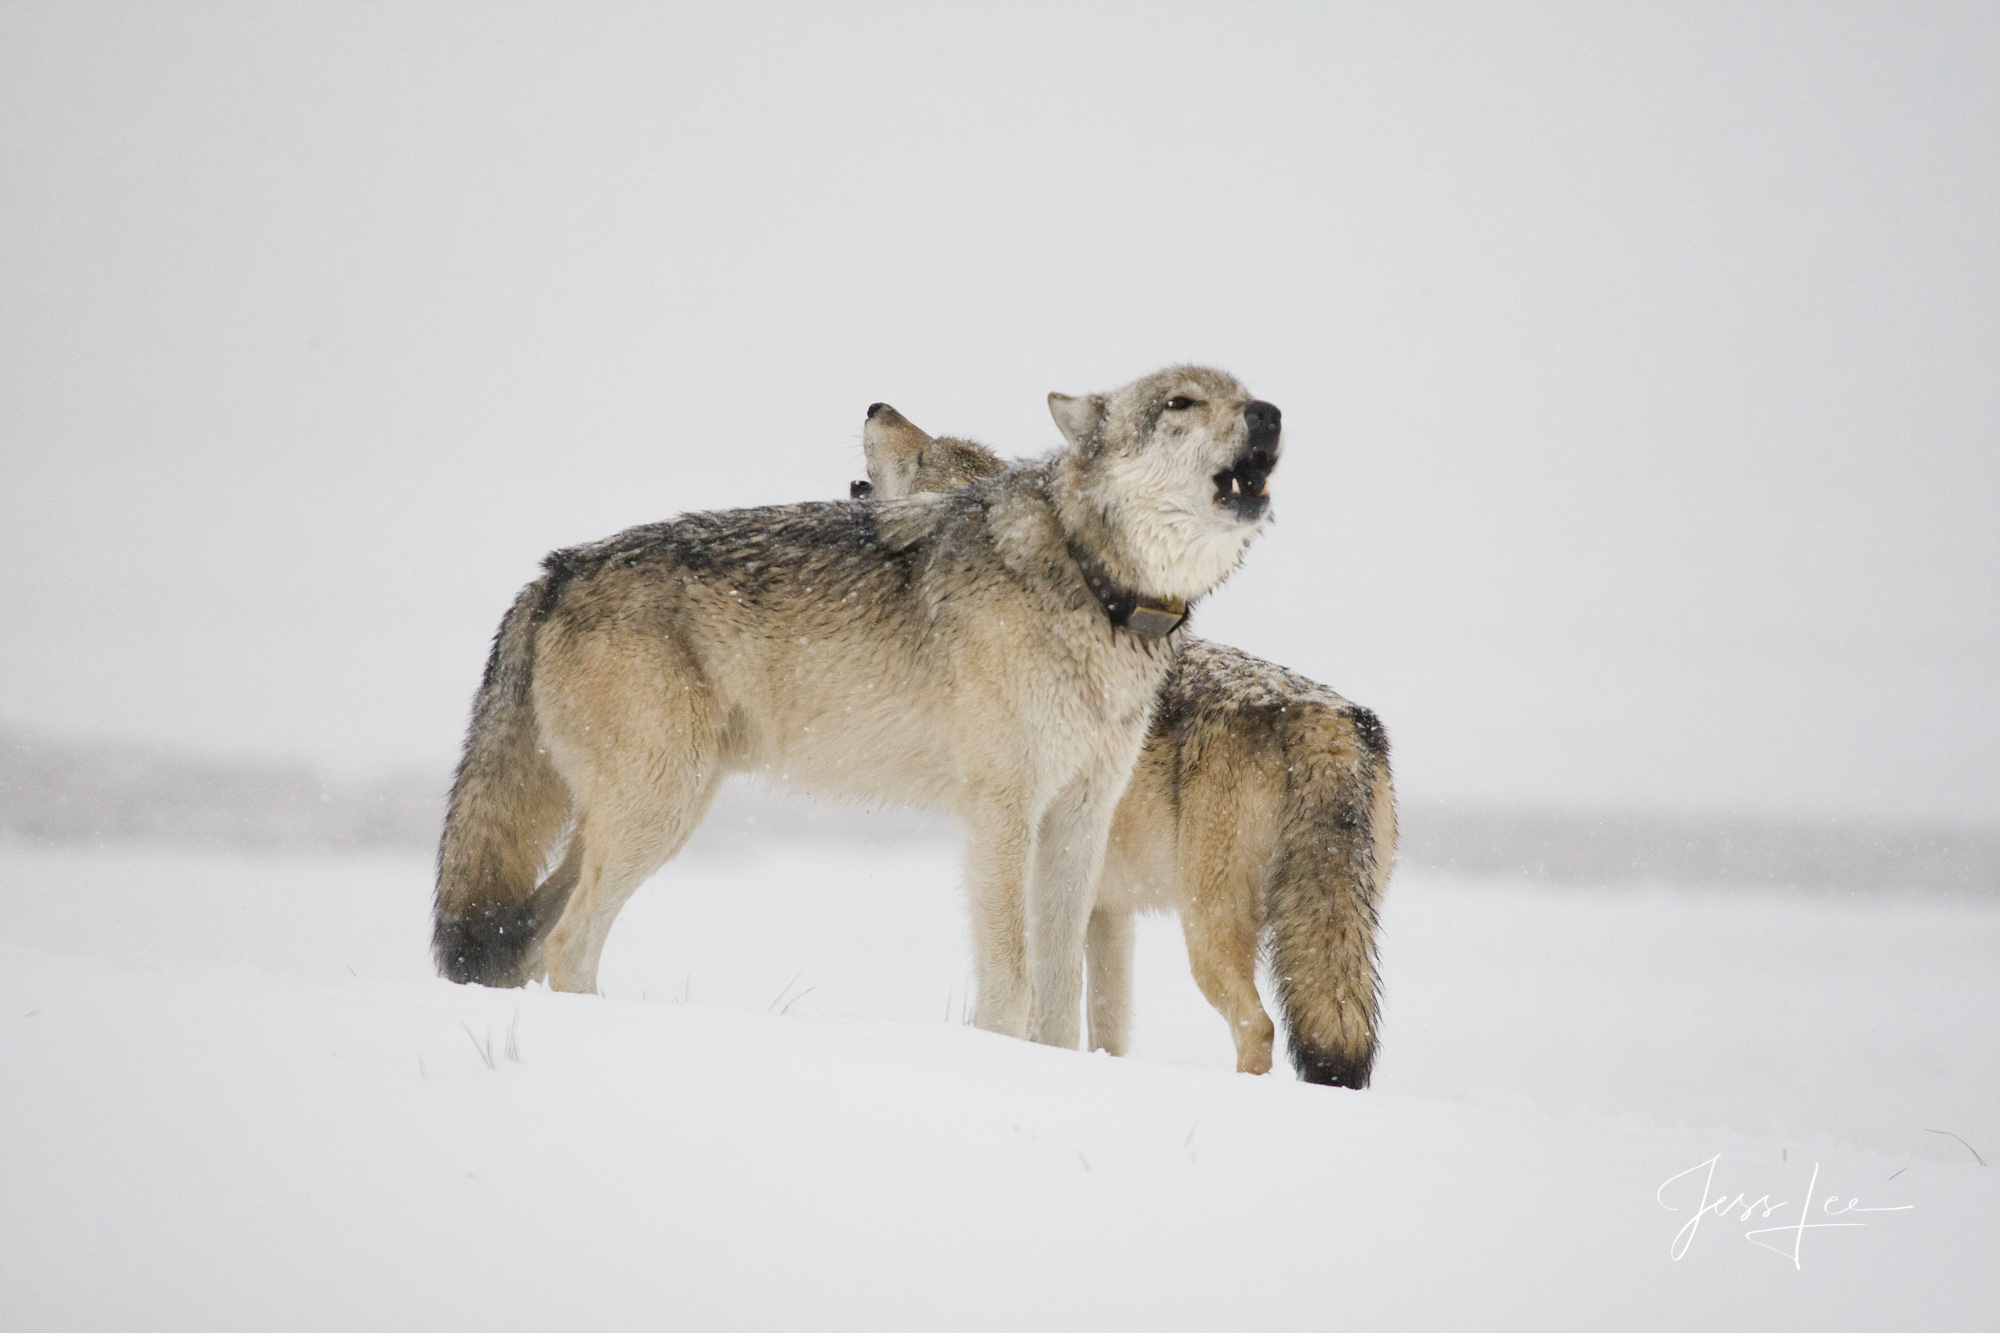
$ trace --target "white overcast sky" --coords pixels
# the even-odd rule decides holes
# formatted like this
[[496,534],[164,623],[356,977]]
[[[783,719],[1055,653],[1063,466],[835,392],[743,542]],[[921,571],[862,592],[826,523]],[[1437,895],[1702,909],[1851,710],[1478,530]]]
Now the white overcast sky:
[[1055,444],[1042,396],[1106,388],[1176,359],[1226,366],[1287,414],[1275,529],[1199,617],[1201,631],[1297,667],[1383,713],[1407,798],[1991,820],[2000,799],[2000,8],[1911,5],[994,6],[43,5],[6,2],[0,25],[0,726],[366,766],[448,764],[497,617],[545,550],[686,510],[845,495],[868,402],[1026,454]]

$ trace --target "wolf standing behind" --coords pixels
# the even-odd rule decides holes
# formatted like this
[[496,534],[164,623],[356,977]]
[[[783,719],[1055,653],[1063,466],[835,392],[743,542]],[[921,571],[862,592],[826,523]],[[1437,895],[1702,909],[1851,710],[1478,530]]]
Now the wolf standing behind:
[[[1387,736],[1372,712],[1285,668],[1189,635],[1164,686],[1151,732],[1117,813],[1087,934],[1090,1046],[1123,1055],[1128,1038],[1133,915],[1150,907],[1178,910],[1196,983],[1229,1024],[1241,1071],[1263,1073],[1270,1068],[1275,1029],[1257,996],[1254,974],[1261,947],[1268,942],[1295,1066],[1308,1082],[1365,1087],[1374,1059],[1380,999],[1375,949],[1378,900],[1393,867],[1397,829]],[[871,492],[885,497],[948,490],[1005,468],[992,452],[969,440],[930,437],[885,405],[877,405],[863,430]]]
[[544,971],[557,990],[594,991],[601,950],[616,915],[637,886],[683,847],[728,771],[761,771],[807,793],[917,804],[958,814],[966,828],[980,1027],[1073,1048],[1079,1031],[1085,928],[1110,826],[1173,655],[1174,612],[1230,574],[1266,516],[1265,483],[1280,453],[1280,413],[1219,371],[1175,367],[1103,396],[1049,398],[1067,448],[956,492],[885,503],[822,503],[689,515],[553,554],[502,621],[477,698],[442,837],[432,939],[439,970],[453,980],[515,986]]

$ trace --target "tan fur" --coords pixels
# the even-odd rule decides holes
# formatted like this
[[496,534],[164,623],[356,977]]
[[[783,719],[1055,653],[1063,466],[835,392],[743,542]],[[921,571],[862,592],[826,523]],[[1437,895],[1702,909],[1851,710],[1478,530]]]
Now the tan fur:
[[[1085,932],[1111,821],[1178,643],[1114,628],[1080,570],[1082,556],[1153,599],[1195,598],[1227,574],[1262,520],[1223,496],[1209,478],[1232,469],[1268,472],[1277,444],[1245,423],[1265,408],[1220,372],[1178,367],[1092,399],[1064,420],[1068,447],[946,495],[691,515],[554,555],[502,624],[478,699],[441,847],[433,948],[450,978],[514,985],[543,970],[555,989],[593,991],[605,937],[628,896],[686,843],[726,772],[756,771],[811,794],[902,802],[950,811],[966,823],[980,1026],[1073,1047],[1081,1020]],[[568,827],[564,860],[538,888],[535,877]],[[1201,411],[1159,407],[1194,395]]]
[[[1129,1038],[1132,915],[1144,909],[1179,913],[1195,981],[1229,1026],[1242,1072],[1263,1073],[1271,1068],[1275,1029],[1257,994],[1255,973],[1261,950],[1268,947],[1298,1069],[1308,1080],[1363,1087],[1372,1069],[1379,1009],[1375,946],[1377,902],[1393,868],[1397,829],[1386,737],[1372,714],[1309,680],[1243,653],[1189,636],[1164,692],[1147,742],[1117,811],[1088,931],[1090,1043],[1093,1047],[1123,1054]],[[885,405],[863,431],[870,478],[883,496],[951,489],[961,474],[1005,466],[971,440],[930,437]]]

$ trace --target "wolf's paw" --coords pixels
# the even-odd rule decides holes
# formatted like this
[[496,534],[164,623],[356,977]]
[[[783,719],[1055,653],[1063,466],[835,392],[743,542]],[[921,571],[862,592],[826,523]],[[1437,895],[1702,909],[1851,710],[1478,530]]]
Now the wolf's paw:
[[1275,1029],[1268,1016],[1260,1016],[1262,1021],[1249,1024],[1238,1045],[1238,1072],[1262,1075],[1271,1071]]

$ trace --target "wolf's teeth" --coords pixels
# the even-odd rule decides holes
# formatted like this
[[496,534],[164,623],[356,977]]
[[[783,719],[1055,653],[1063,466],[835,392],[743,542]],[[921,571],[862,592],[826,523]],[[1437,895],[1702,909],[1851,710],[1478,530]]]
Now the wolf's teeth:
[[1229,484],[1229,494],[1234,495],[1239,494],[1239,482],[1237,478],[1231,477]]

